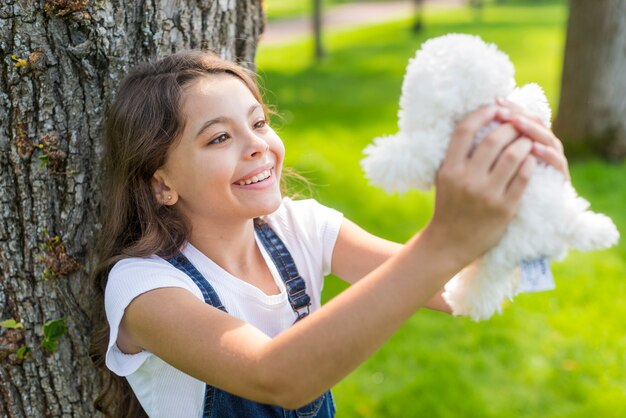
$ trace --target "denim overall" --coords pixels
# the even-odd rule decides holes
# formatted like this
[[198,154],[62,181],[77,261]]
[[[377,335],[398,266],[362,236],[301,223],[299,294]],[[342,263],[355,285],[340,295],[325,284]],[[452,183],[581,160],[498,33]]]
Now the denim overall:
[[[335,406],[330,390],[308,404],[295,410],[289,410],[281,407],[248,400],[211,386],[206,385],[202,418],[241,417],[248,418],[258,418],[273,417],[280,418],[300,418],[311,417],[324,418],[335,417]],[[306,292],[305,280],[300,276],[293,260],[285,245],[268,224],[257,218],[254,221],[255,230],[264,247],[271,257],[278,270],[287,290],[289,301],[297,317],[295,323],[309,314],[310,298]],[[180,253],[166,261],[190,277],[200,289],[206,303],[223,311],[227,312],[214,289],[183,254]],[[299,376],[296,369],[293,378],[306,378]]]

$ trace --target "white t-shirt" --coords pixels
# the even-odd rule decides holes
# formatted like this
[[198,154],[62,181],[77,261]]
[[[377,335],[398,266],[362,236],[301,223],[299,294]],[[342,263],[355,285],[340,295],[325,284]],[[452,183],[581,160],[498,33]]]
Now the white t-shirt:
[[[189,277],[158,256],[147,258],[127,258],[116,263],[110,271],[105,291],[105,309],[110,328],[110,338],[106,358],[106,366],[119,376],[125,376],[142,406],[150,417],[200,417],[202,412],[205,383],[186,374],[170,365],[148,351],[132,354],[123,354],[117,345],[118,328],[126,307],[136,296],[153,289],[163,287],[180,287],[188,290],[204,301],[200,290]],[[319,308],[324,276],[330,273],[331,257],[343,217],[341,213],[320,204],[313,199],[297,201],[285,197],[278,210],[264,218],[285,244],[293,258],[300,274],[305,279],[307,292],[311,299],[311,312]],[[288,300],[284,284],[272,260],[257,237],[256,241],[280,291],[279,295],[267,295],[252,285],[235,277],[220,267],[189,243],[182,249],[183,253],[213,287],[229,314],[256,327],[272,338],[293,324],[296,316]]]

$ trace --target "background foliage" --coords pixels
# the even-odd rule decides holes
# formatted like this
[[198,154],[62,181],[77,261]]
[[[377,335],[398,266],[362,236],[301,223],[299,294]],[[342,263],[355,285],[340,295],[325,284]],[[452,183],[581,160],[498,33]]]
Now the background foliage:
[[[556,291],[518,296],[500,315],[480,324],[430,311],[418,311],[386,345],[334,389],[339,417],[621,417],[626,409],[626,386],[623,372],[626,368],[626,338],[622,324],[626,309],[622,301],[626,295],[626,240],[614,249],[589,254],[572,252],[565,261],[552,264],[557,283]],[[309,40],[278,46],[260,46],[257,66],[266,86],[267,98],[283,116],[272,121],[287,146],[287,164],[294,167],[314,183],[314,196],[321,202],[335,208],[370,231],[401,243],[426,224],[433,211],[433,194],[411,192],[401,196],[389,195],[367,184],[359,165],[362,149],[376,136],[395,133],[401,81],[408,60],[425,39],[451,32],[476,33],[508,53],[516,67],[518,84],[533,81],[543,86],[556,113],[567,13],[565,1],[508,1],[503,4],[488,4],[479,19],[469,8],[441,11],[426,9],[425,31],[416,36],[409,31],[411,19],[346,31],[327,33],[325,40],[329,55],[321,64],[314,64]],[[574,187],[592,203],[592,208],[610,215],[623,233],[626,229],[626,183],[626,164],[611,165],[594,159],[570,161]],[[326,301],[346,286],[338,278],[329,277],[323,294]]]

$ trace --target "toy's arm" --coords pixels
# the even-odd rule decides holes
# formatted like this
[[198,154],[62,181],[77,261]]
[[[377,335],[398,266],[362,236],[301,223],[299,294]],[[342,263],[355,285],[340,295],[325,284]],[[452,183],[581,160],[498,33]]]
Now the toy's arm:
[[[344,218],[333,254],[332,269],[333,274],[352,284],[358,281],[402,249],[403,245],[395,242],[389,241],[369,233],[354,223]],[[430,309],[451,313],[451,308],[442,297],[443,290],[439,290],[429,301],[425,306]]]

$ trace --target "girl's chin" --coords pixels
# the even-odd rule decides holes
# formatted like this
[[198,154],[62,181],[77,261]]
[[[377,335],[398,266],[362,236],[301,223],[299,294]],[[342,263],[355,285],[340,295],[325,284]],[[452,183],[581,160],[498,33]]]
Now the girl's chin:
[[280,206],[282,202],[282,197],[279,193],[277,197],[276,197],[270,201],[264,202],[266,204],[264,204],[260,207],[259,208],[259,214],[256,216],[261,216],[268,215],[275,212]]

